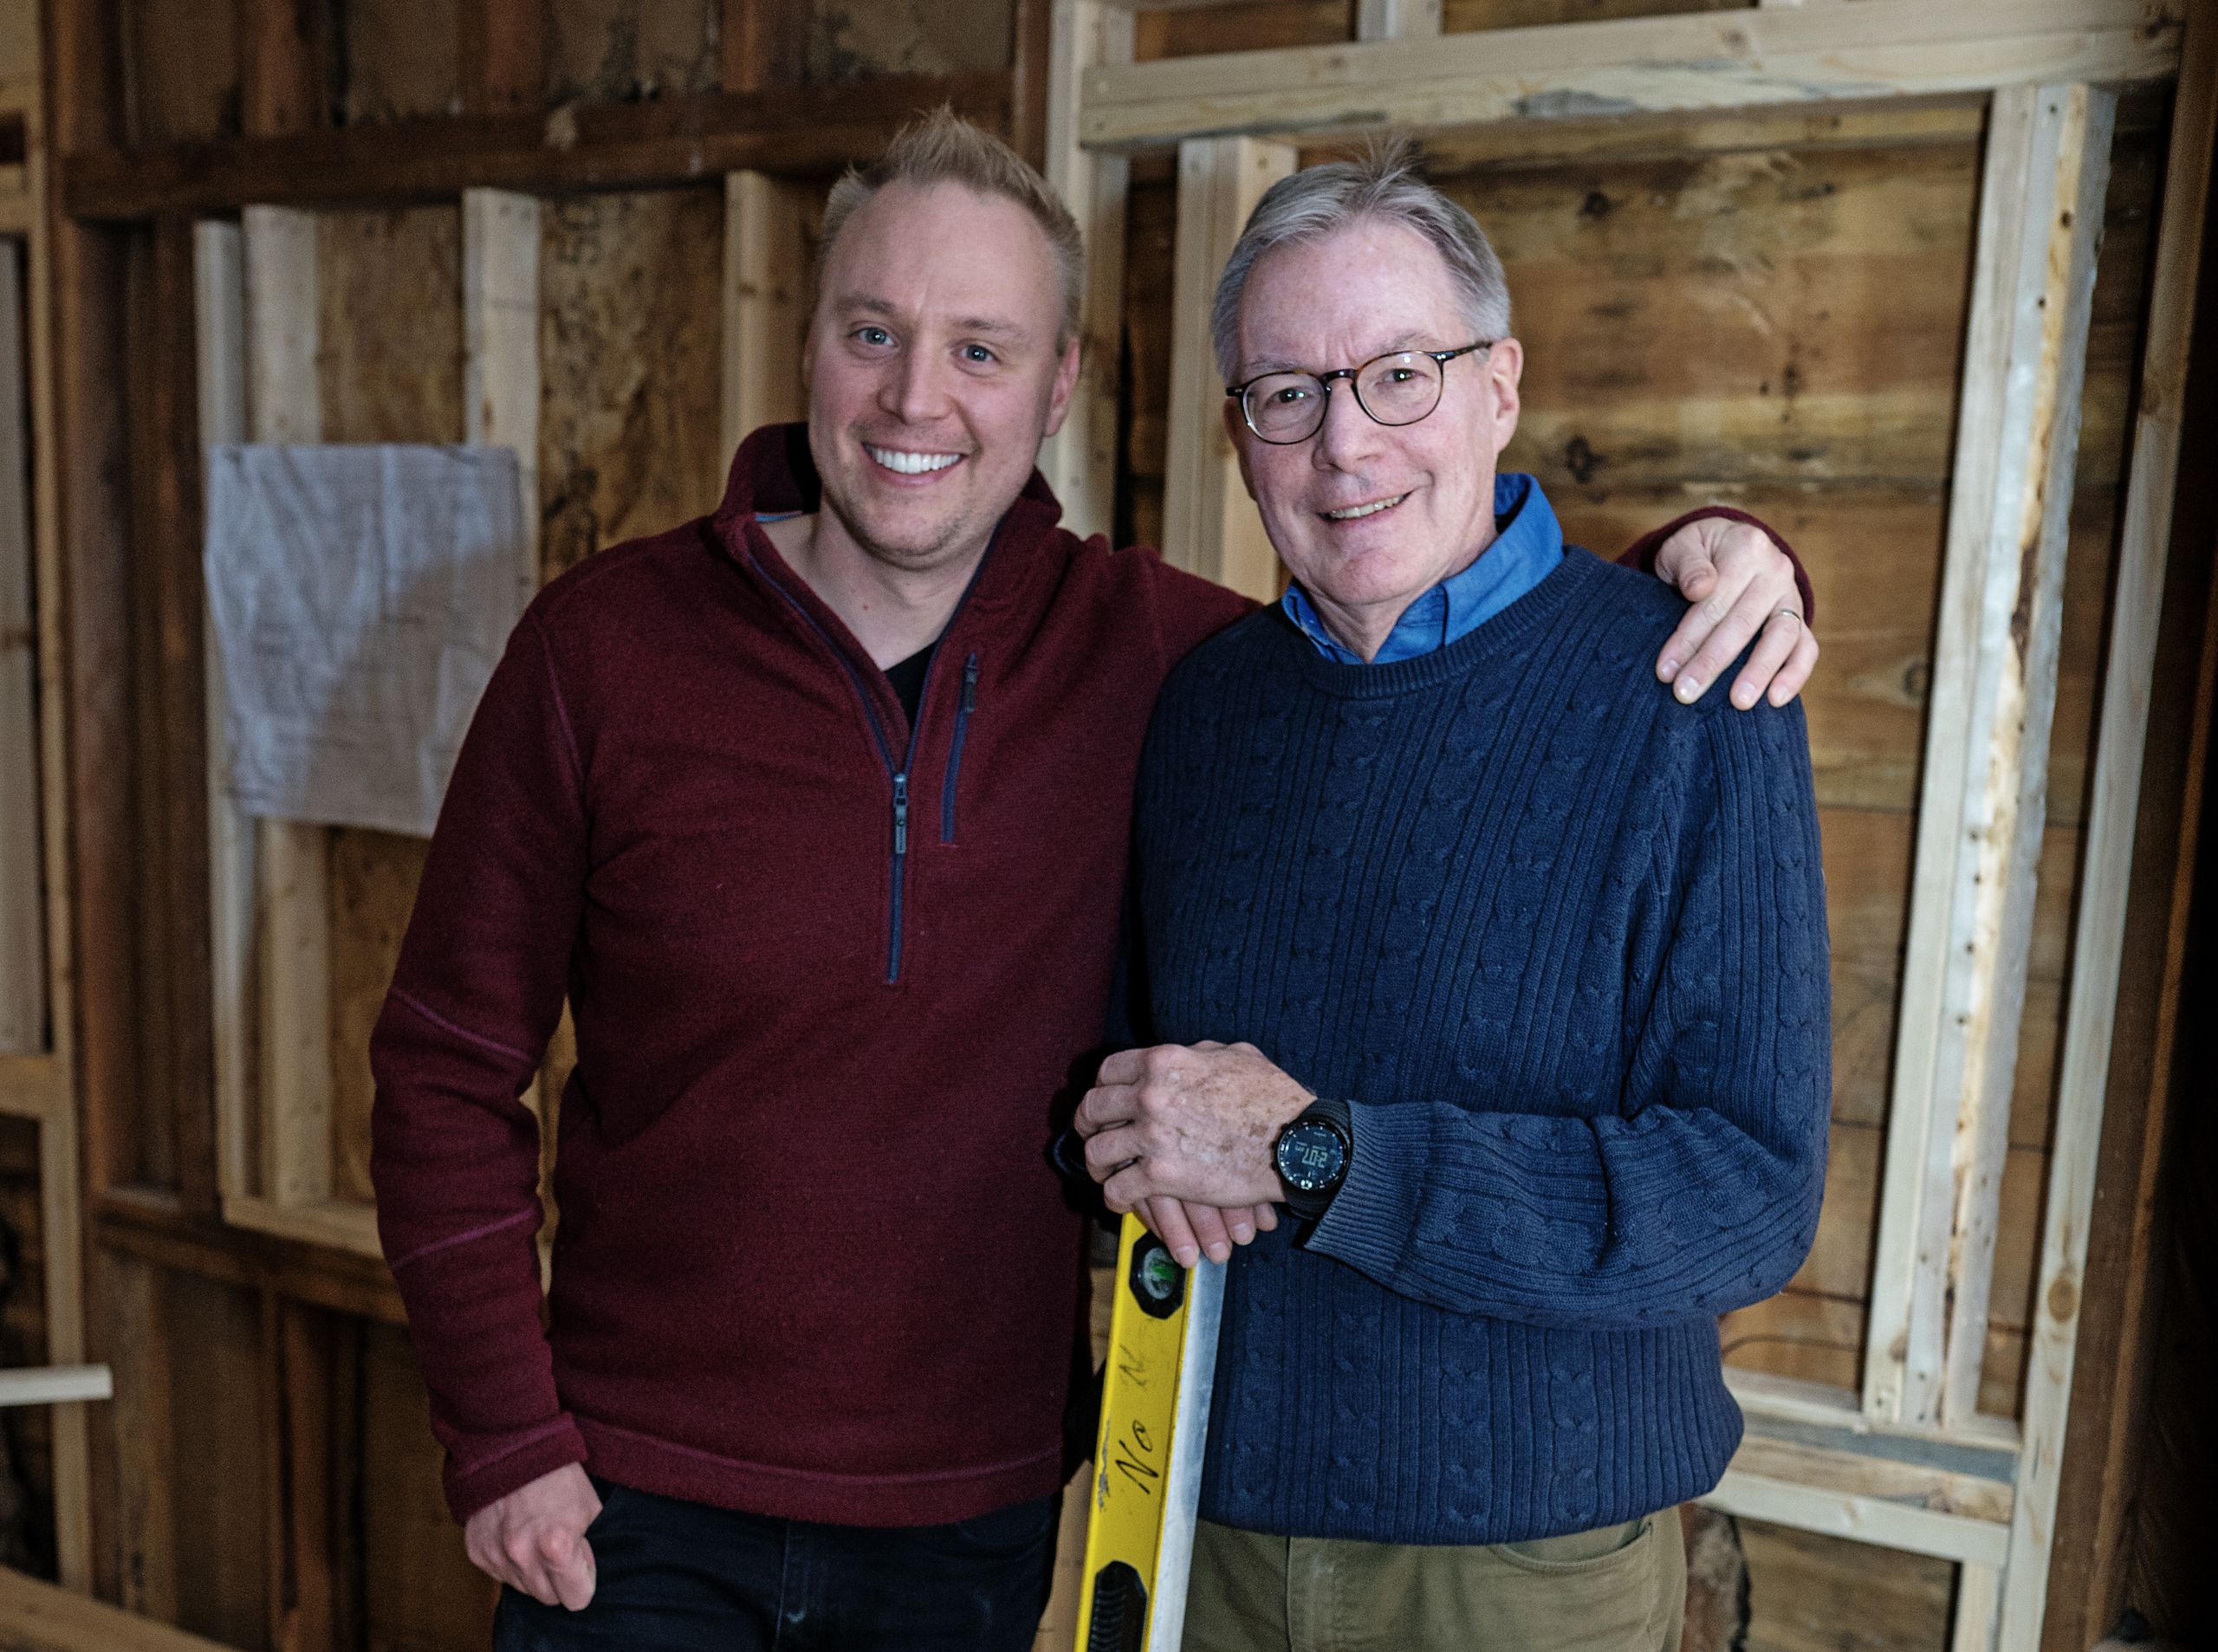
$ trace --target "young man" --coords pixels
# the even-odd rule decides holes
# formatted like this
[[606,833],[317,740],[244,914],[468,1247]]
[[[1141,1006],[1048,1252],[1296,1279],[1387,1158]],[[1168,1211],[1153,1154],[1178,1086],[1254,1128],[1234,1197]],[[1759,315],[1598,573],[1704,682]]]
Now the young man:
[[1651,583],[1568,547],[1536,482],[1495,470],[1517,424],[1521,360],[1500,265],[1471,217],[1387,153],[1302,171],[1266,192],[1218,288],[1216,341],[1244,476],[1293,581],[1282,611],[1255,614],[1196,651],[1164,687],[1140,774],[1135,842],[1135,1027],[1157,1045],[1112,1056],[1077,1118],[1112,1208],[1145,1205],[1166,1230],[1197,1209],[1284,1200],[1297,1221],[1238,1257],[1229,1275],[1190,1597],[1187,1652],[1460,1652],[1477,1642],[1532,1652],[1675,1652],[1685,1581],[1676,1507],[1715,1487],[1740,1438],[1741,1417],[1723,1383],[1715,1317],[1779,1290],[1810,1247],[1823,1187],[1830,1091],[1826,930],[1816,812],[1800,708],[1681,707],[1656,684],[1648,661],[1679,614]]
[[[477,1563],[508,1585],[497,1632],[504,1647],[1028,1648],[1047,1591],[1069,1384],[1084,1351],[1083,1227],[1046,1158],[1054,1098],[1100,1036],[1121,906],[1132,780],[1155,692],[1177,659],[1249,606],[1157,560],[1065,533],[1033,460],[1062,418],[1077,368],[1078,232],[1042,182],[999,142],[944,117],[925,122],[831,197],[808,354],[809,422],[749,437],[714,515],[593,557],[539,594],[487,690],[452,781],[373,1051],[379,1218],[448,1454],[447,1492]],[[1802,612],[1787,561],[1756,534],[1708,522],[1677,546],[1710,602],[1670,651],[1689,689],[1706,685],[1768,615]],[[520,1102],[567,996],[579,1060],[561,1102],[555,1189],[561,1216],[542,1329],[534,1119]],[[1799,686],[1815,650],[1787,618],[1737,692]],[[1216,1249],[1254,1234],[1253,1211],[1209,1234]],[[1744,588],[1711,594],[1730,561]]]

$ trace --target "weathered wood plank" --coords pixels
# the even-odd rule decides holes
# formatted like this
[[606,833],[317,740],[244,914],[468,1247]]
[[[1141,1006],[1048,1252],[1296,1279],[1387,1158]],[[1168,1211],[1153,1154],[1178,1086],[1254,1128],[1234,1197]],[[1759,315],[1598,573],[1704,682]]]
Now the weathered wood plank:
[[2086,336],[2107,178],[2114,102],[2108,93],[2079,86],[2000,92],[1991,121],[1959,427],[1909,936],[1865,1381],[1867,1407],[1908,1420],[1961,1420],[1975,1409],[2007,1129],[2033,930]]
[[22,328],[22,268],[16,245],[0,243],[0,1053],[27,1054],[44,1049],[47,1040],[47,962],[45,944],[44,871],[40,828],[41,776],[36,696],[38,659],[35,620],[28,435],[22,415],[26,401],[28,356]]
[[1055,0],[1047,99],[1046,177],[1074,216],[1085,240],[1087,283],[1080,316],[1080,370],[1062,428],[1043,445],[1040,468],[1062,505],[1064,524],[1080,534],[1109,534],[1113,528],[1119,442],[1120,326],[1123,306],[1129,165],[1119,157],[1091,157],[1080,149],[1077,133],[1079,82],[1097,64],[1130,61],[1134,47],[1134,24],[1131,11],[1107,0]]
[[1164,552],[1168,561],[1263,601],[1278,591],[1278,563],[1259,516],[1245,490],[1223,417],[1223,384],[1209,335],[1214,288],[1249,215],[1268,185],[1294,171],[1298,156],[1291,146],[1235,138],[1193,139],[1181,145],[1170,377],[1169,442],[1165,488]]
[[810,316],[809,254],[803,226],[808,206],[800,186],[755,172],[736,172],[727,176],[724,224],[723,433],[727,458],[749,432],[765,424],[801,420],[806,414],[801,360]]
[[1999,1633],[2002,1646],[2033,1645],[2044,1614],[2107,1078],[2110,1065],[2154,661],[2179,469],[2182,410],[2218,116],[2218,21],[2201,10],[2189,29],[2175,107],[2110,642],[2054,1141],[2027,1385],[2024,1457]]
[[1884,96],[1921,96],[2048,82],[2153,81],[2173,73],[2178,60],[2178,22],[2140,0],[1858,0],[1858,4],[1605,21],[1183,60],[1093,70],[1083,82],[1081,137],[1089,146],[1134,149],[1203,136],[1314,134],[1392,126],[1424,130],[1521,119],[1746,107]]

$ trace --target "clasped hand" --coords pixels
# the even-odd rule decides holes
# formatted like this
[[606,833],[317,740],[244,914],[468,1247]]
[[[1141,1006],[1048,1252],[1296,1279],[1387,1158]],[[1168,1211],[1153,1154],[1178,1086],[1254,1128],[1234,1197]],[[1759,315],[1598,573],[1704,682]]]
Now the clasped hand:
[[1085,1160],[1112,1210],[1134,1212],[1187,1267],[1204,1254],[1222,1263],[1238,1245],[1276,1227],[1275,1201],[1283,1195],[1274,1157],[1277,1136],[1316,1098],[1252,1045],[1206,1041],[1190,1046],[1166,1045],[1121,1052],[1107,1059],[1077,1111],[1074,1126],[1085,1141]]

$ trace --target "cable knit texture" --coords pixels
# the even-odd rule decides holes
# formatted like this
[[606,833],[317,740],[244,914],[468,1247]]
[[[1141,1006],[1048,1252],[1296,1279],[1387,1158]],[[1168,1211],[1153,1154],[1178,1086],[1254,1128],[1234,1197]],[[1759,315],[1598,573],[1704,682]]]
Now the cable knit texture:
[[1630,1519],[1710,1490],[1740,1440],[1741,1417],[1722,1382],[1715,1315],[1774,1293],[1809,1249],[1822,1190],[1830,1087],[1827,947],[1819,839],[1802,710],[1676,705],[1650,664],[1683,610],[1665,589],[1575,549],[1534,591],[1453,645],[1385,666],[1328,662],[1274,610],[1250,617],[1190,657],[1164,690],[1142,767],[1138,826],[1139,1031],[1158,1041],[1250,1040],[1314,1092],[1351,1100],[1357,1145],[1350,1178],[1314,1230],[1265,1235],[1232,1264],[1203,1509],[1217,1522],[1285,1534],[1420,1544],[1510,1542]]

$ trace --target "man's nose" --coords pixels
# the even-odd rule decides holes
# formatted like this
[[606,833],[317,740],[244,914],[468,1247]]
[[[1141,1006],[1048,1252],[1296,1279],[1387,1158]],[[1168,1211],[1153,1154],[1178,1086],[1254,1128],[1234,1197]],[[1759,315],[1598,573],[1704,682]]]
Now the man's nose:
[[1323,420],[1314,439],[1314,458],[1321,467],[1344,470],[1356,469],[1377,451],[1382,429],[1361,407],[1350,380],[1335,381],[1327,398]]
[[939,417],[946,409],[945,383],[939,361],[929,352],[905,351],[882,379],[879,399],[883,410],[908,424],[924,424]]

